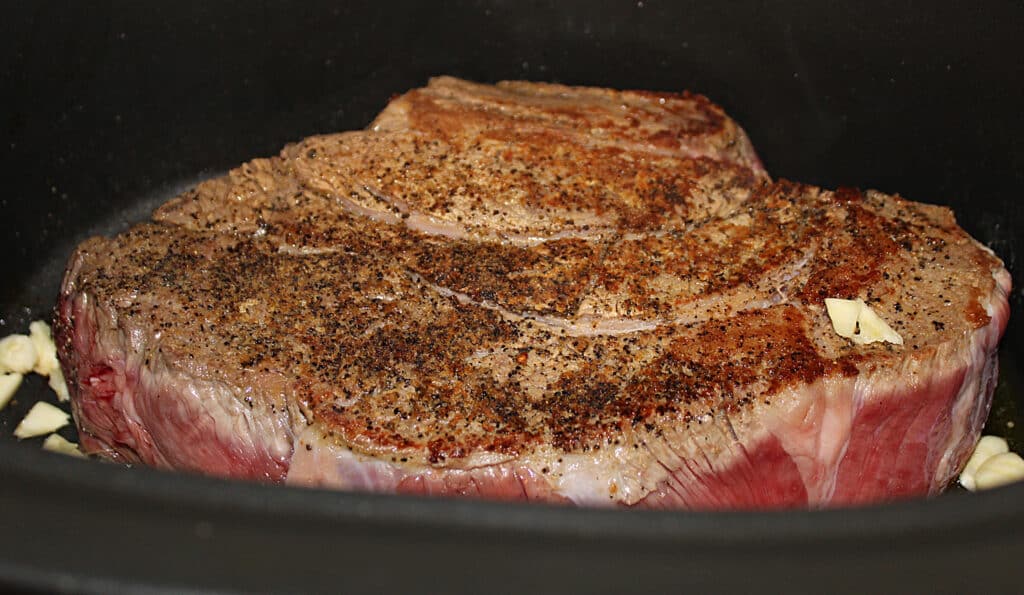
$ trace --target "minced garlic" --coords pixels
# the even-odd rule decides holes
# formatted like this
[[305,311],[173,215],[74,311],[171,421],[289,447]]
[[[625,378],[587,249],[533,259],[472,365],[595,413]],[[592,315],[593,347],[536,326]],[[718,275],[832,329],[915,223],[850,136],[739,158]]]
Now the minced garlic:
[[826,298],[824,302],[835,332],[841,336],[861,345],[884,341],[899,345],[903,344],[903,338],[882,319],[861,299],[852,300],[833,298]]
[[1024,480],[1024,459],[1015,452],[1005,452],[994,455],[986,460],[977,470],[975,477],[976,489],[983,490],[997,487],[1019,481]]
[[995,455],[1005,453],[1009,451],[1008,442],[1002,438],[995,436],[987,435],[981,437],[967,463],[959,477],[959,483],[967,489],[973,491],[977,488],[975,480],[977,471],[982,464]]
[[77,444],[69,441],[58,434],[54,433],[49,435],[43,442],[42,448],[48,451],[81,458],[85,458],[85,456],[79,449]]
[[23,378],[22,374],[13,373],[0,373],[0,409],[6,406],[17,390],[21,383]]
[[32,339],[26,335],[14,334],[0,339],[0,372],[14,372],[20,374],[25,374],[33,370],[37,362],[37,355]]
[[23,420],[19,423],[14,432],[15,437],[23,439],[52,433],[68,424],[70,420],[69,414],[55,406],[45,402],[36,402]]

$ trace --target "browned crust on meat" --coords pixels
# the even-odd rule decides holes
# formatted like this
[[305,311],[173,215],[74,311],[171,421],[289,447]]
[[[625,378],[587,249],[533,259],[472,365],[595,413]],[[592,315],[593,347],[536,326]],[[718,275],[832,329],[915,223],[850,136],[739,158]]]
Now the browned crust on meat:
[[[604,128],[628,143],[661,146],[655,137],[670,133],[685,140],[735,126],[704,98],[513,84],[481,88],[447,80],[437,89],[414,91],[399,100],[377,121],[382,130],[310,138],[271,159],[255,160],[164,205],[154,219],[112,239],[93,239],[79,249],[89,255],[73,284],[132,327],[159,331],[162,356],[197,375],[242,387],[267,374],[288,380],[307,424],[360,452],[448,466],[481,451],[516,456],[544,443],[568,452],[585,452],[615,443],[631,428],[693,423],[713,411],[741,411],[759,396],[831,375],[848,376],[972,331],[989,320],[977,298],[993,293],[992,272],[1002,265],[960,230],[949,211],[872,192],[828,191],[783,181],[775,184],[740,164],[743,155],[655,155],[582,141],[573,136],[612,103],[626,101],[631,107]],[[856,346],[832,333],[821,304],[825,297],[864,298],[905,338],[905,345]],[[662,99],[693,117],[647,136],[635,136],[632,120],[653,116],[631,111]],[[454,238],[412,226],[413,217],[424,213],[463,233]],[[521,220],[523,232],[543,239],[516,242],[500,235],[507,217]],[[404,204],[367,219],[351,209],[375,209],[384,196]],[[575,231],[568,237],[551,236],[561,228]],[[625,333],[614,324],[640,325]],[[535,97],[563,102],[554,108]]]
[[555,84],[506,81],[493,86],[446,77],[437,77],[426,87],[410,91],[393,101],[370,127],[375,130],[410,128],[428,132],[430,136],[449,140],[473,137],[500,140],[519,139],[524,135],[541,134],[552,138],[571,139],[586,146],[626,148],[630,151],[698,155],[715,155],[718,160],[761,169],[746,136],[721,108],[703,96],[687,92],[622,91],[595,87],[573,87]]

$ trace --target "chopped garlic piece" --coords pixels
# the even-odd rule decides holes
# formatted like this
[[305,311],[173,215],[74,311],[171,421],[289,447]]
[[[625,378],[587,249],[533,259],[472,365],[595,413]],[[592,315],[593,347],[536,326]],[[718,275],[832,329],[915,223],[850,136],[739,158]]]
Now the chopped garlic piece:
[[1005,453],[1009,451],[1007,441],[997,436],[986,435],[980,439],[959,478],[959,483],[965,488],[972,491],[976,490],[976,475],[978,468],[994,455]]
[[14,373],[0,373],[0,409],[6,406],[17,390],[23,378],[22,374]]
[[69,393],[63,374],[59,366],[50,372],[48,383],[50,387],[56,394],[60,402],[67,402],[70,400]]
[[19,440],[54,432],[68,424],[71,415],[49,403],[37,402],[15,429],[14,434]]
[[862,345],[881,341],[885,341],[899,345],[903,344],[903,338],[883,320],[861,299],[851,300],[832,298],[825,298],[826,308],[834,329],[839,335]]
[[85,458],[85,456],[79,449],[77,444],[69,441],[58,434],[54,433],[48,436],[44,441],[42,446],[44,450],[81,458]]
[[977,470],[975,477],[976,488],[980,490],[993,488],[1019,481],[1024,480],[1024,461],[1018,453],[1006,452],[994,455],[984,462]]
[[49,376],[53,370],[59,369],[59,363],[56,354],[56,347],[51,332],[50,326],[44,321],[39,320],[33,322],[29,325],[30,337],[35,348],[37,356],[37,360],[33,371],[40,375]]
[[17,334],[12,334],[0,340],[0,371],[24,374],[30,372],[36,364],[37,357],[34,345],[29,336]]
[[866,344],[881,341],[885,341],[899,345],[903,345],[903,338],[897,333],[869,307],[866,304],[862,309],[858,317],[859,334],[852,337],[854,341],[860,344]]
[[831,298],[826,298],[825,302],[828,314],[831,320],[834,329],[836,333],[843,337],[848,338],[852,337],[856,331],[857,320],[861,310],[864,306],[864,302],[860,300],[850,300]]

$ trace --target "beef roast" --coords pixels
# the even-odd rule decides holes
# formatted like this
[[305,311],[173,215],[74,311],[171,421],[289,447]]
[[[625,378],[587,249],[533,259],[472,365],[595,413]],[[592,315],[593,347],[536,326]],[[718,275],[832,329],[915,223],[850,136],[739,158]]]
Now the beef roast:
[[[148,220],[114,238],[90,238],[70,258],[55,320],[60,353],[84,450],[118,461],[267,481],[358,490],[653,507],[706,508],[820,507],[938,493],[957,475],[986,418],[997,374],[996,347],[1008,319],[1009,275],[997,258],[958,227],[950,210],[872,191],[830,190],[768,178],[741,129],[701,95],[618,91],[518,82],[482,85],[441,77],[394,100],[367,130],[307,138],[269,159],[257,159],[166,203]],[[856,344],[834,332],[823,304],[827,298],[861,298],[902,336],[903,344]]]

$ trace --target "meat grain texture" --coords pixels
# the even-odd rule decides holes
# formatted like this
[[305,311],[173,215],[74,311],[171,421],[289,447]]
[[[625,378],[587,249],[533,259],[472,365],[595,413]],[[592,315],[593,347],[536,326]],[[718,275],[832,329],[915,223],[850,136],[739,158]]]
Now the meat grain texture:
[[[965,463],[987,415],[997,375],[996,346],[1007,322],[1010,278],[999,259],[957,227],[951,211],[872,191],[829,190],[768,178],[744,133],[721,109],[699,95],[620,91],[518,82],[481,85],[442,76],[393,100],[367,130],[310,137],[267,159],[255,159],[166,203],[148,220],[113,238],[84,241],[70,260],[55,316],[59,350],[84,450],[116,461],[273,482],[356,490],[655,508],[736,509],[848,505],[939,493]],[[834,333],[823,304],[826,297],[862,298],[904,338],[904,344],[856,344]]]

